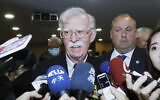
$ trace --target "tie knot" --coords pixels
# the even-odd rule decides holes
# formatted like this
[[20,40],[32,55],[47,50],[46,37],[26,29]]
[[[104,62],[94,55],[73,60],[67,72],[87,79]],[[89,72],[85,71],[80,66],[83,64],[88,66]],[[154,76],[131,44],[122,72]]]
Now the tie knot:
[[73,67],[74,69],[76,67],[77,63],[75,63]]
[[121,58],[122,60],[126,60],[124,59],[128,56],[122,55],[118,55],[117,57]]

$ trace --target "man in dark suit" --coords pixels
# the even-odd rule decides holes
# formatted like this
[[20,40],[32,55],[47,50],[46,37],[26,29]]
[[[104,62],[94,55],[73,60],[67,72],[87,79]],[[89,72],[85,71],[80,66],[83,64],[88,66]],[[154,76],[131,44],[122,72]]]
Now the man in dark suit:
[[99,61],[97,61],[97,59],[90,56],[89,56],[87,52],[90,45],[94,40],[96,36],[95,21],[94,17],[89,14],[84,10],[81,8],[69,8],[61,14],[59,21],[59,26],[61,30],[60,34],[60,38],[61,38],[65,47],[65,54],[63,54],[59,56],[51,58],[51,59],[40,62],[36,67],[34,73],[33,78],[35,78],[40,75],[45,74],[47,73],[48,68],[54,65],[60,65],[64,67],[68,73],[68,74],[71,79],[74,69],[74,65],[79,63],[82,62],[88,62],[94,65],[96,74],[100,73],[98,71]]
[[[109,61],[112,60],[112,59],[120,56],[124,58],[123,60],[126,64],[129,67],[130,71],[136,71],[140,73],[142,73],[146,70],[145,55],[145,49],[139,48],[135,46],[136,44],[136,34],[137,36],[136,22],[130,15],[126,14],[121,14],[117,16],[117,17],[113,19],[112,23],[112,27],[110,33],[110,37],[112,40],[112,41],[114,48],[113,50],[107,53],[100,57],[101,61],[105,61],[105,60]],[[136,100],[137,99],[135,95],[133,95],[133,93],[127,90],[127,87],[125,91],[125,92],[129,98],[130,99]],[[117,87],[117,83],[114,83],[117,80],[113,81],[112,81]],[[111,79],[113,79],[112,76],[111,74]],[[118,70],[119,70],[119,68],[115,69]],[[112,72],[111,73],[112,75]]]
[[127,14],[120,14],[120,15],[113,19],[112,24],[112,28],[110,32],[110,37],[112,40],[112,41],[114,48],[113,50],[105,54],[101,57],[101,60],[104,61],[106,60],[109,61],[114,58],[120,55],[124,55],[126,56],[124,60],[124,61],[127,65],[131,71],[136,71],[140,73],[142,73],[146,70],[145,66],[145,49],[137,48],[139,47],[135,46],[136,44],[136,37],[137,33],[136,24],[135,20],[129,15]]

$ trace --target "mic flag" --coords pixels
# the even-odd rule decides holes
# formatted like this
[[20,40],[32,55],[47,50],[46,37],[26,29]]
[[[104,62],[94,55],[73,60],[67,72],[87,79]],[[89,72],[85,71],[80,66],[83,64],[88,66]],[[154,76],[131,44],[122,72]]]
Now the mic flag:
[[95,70],[91,64],[87,63],[78,63],[74,70],[72,77],[71,83],[72,89],[73,90],[79,89],[77,90],[82,90],[88,93],[91,93],[94,87],[95,77]]
[[100,71],[103,73],[105,73],[110,74],[109,67],[109,62],[107,61],[105,61],[101,63],[100,67]]
[[119,86],[122,90],[125,90],[126,88],[125,84],[123,83],[125,83],[125,79],[122,75],[130,72],[130,71],[126,65],[121,58],[115,57],[117,58],[112,59],[110,62],[110,67],[109,67],[111,74],[111,81],[112,81],[114,86],[117,87]]
[[71,83],[69,79],[69,77],[67,73],[63,67],[59,65],[55,65],[51,66],[48,70],[47,75],[47,79],[48,85],[52,94],[55,96],[60,96],[67,92],[67,91],[71,90]]
[[93,66],[91,64],[87,63],[78,63],[74,70],[72,77],[71,83],[71,87],[73,91],[73,93],[77,100],[85,100],[83,99],[87,96],[85,95],[88,94],[92,92],[94,88],[95,76],[95,70]]
[[7,41],[1,45],[0,46],[0,58],[4,57],[15,52],[16,52],[25,48],[31,39],[32,37],[31,33],[30,35],[28,35],[22,38],[18,39],[19,38],[14,38]]

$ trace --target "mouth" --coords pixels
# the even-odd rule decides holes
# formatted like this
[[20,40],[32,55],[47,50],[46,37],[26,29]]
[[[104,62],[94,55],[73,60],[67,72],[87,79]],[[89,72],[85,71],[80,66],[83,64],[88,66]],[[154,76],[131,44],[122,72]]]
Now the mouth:
[[125,40],[121,40],[120,42],[124,43],[129,41]]
[[80,45],[75,45],[71,46],[71,48],[80,48],[82,46]]

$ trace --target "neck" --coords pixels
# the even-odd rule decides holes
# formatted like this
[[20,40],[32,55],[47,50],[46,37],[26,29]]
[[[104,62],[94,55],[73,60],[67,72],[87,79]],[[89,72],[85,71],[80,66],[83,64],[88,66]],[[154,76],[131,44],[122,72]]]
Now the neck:
[[135,48],[132,48],[122,49],[118,49],[116,48],[117,51],[121,54],[125,54],[129,52]]
[[72,62],[75,63],[79,63],[84,61],[87,55],[83,57],[82,56],[80,57],[72,57],[67,55]]

